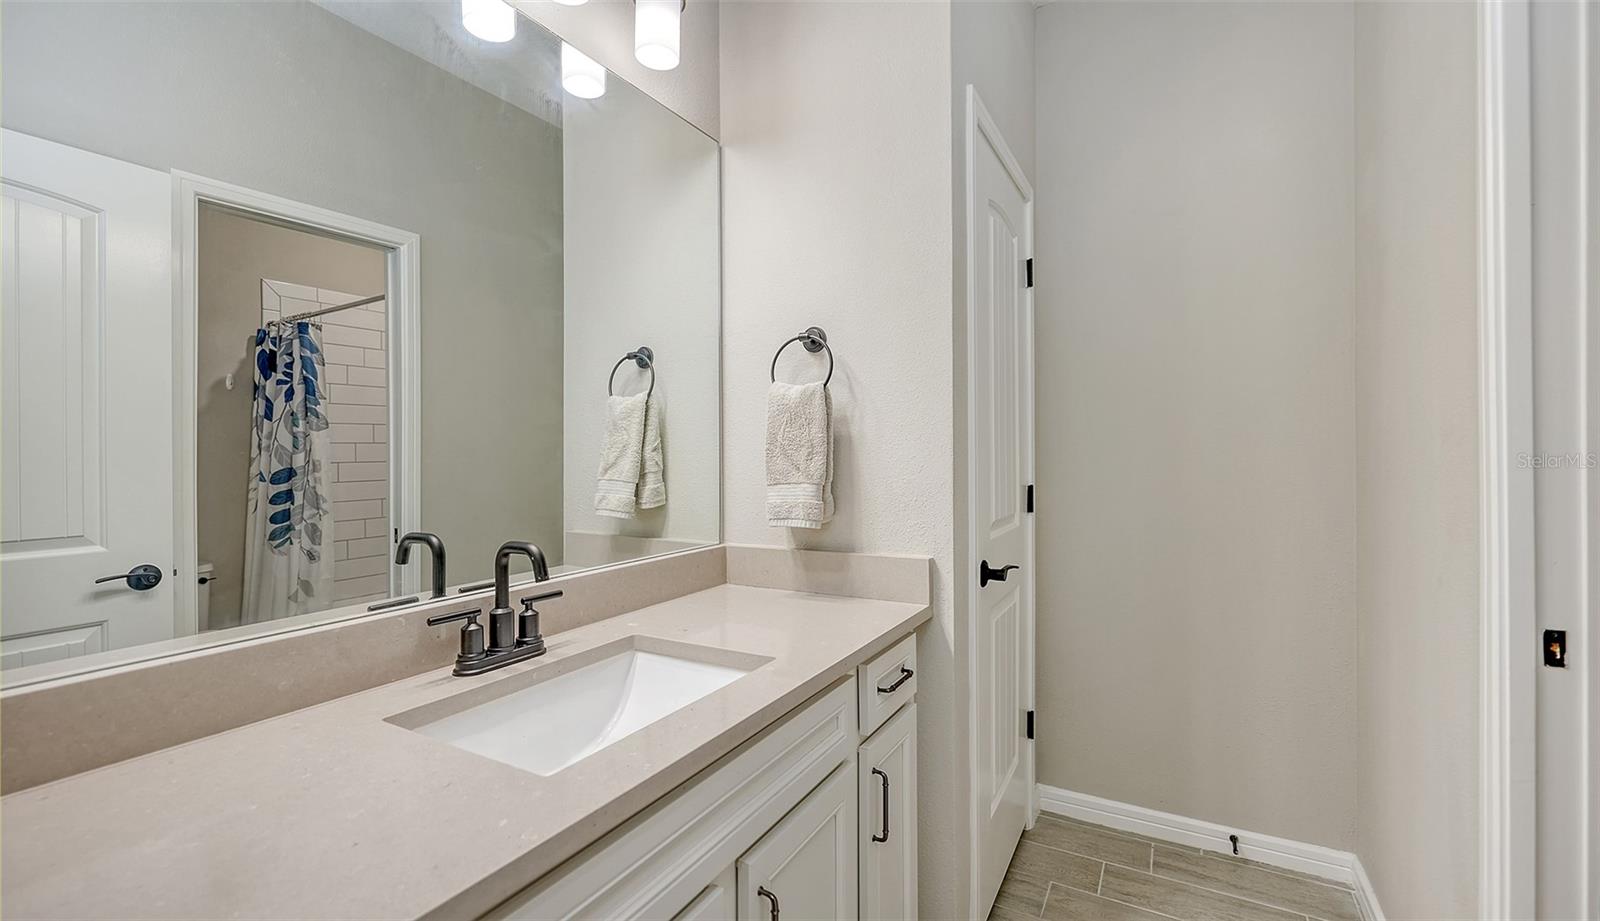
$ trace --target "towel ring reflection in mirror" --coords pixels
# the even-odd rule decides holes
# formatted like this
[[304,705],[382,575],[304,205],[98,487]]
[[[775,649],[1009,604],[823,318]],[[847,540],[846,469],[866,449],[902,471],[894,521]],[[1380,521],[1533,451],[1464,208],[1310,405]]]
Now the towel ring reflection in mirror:
[[814,353],[826,350],[828,359],[828,371],[823,383],[824,388],[830,383],[834,368],[834,357],[827,340],[827,335],[822,328],[814,326],[807,329],[803,333],[787,340],[782,344],[774,355],[769,372],[769,376],[772,382],[776,382],[776,365],[781,354],[788,345],[799,342],[807,352]]
[[655,382],[654,359],[653,350],[646,346],[641,347],[624,355],[614,366],[608,379],[608,396],[614,395],[614,382],[617,371],[626,363],[631,360],[642,370],[648,370],[650,374],[650,381],[646,392],[647,402],[652,394]]

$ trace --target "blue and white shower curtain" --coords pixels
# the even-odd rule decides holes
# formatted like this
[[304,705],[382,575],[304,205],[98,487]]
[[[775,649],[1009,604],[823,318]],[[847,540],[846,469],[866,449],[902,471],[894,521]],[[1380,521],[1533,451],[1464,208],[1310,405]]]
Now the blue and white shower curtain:
[[242,623],[261,622],[332,607],[333,560],[331,556],[333,521],[327,481],[332,446],[326,417],[320,326],[300,320],[290,329],[267,327],[256,331],[254,354],[254,416],[248,496]]

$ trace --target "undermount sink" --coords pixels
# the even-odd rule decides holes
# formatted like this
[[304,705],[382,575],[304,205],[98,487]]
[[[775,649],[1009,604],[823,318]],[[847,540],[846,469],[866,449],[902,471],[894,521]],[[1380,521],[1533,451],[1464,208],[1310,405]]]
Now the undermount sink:
[[551,775],[737,680],[766,660],[740,653],[692,647],[744,665],[721,664],[642,648],[635,643],[593,662],[430,721],[418,723],[402,718],[390,720],[459,748],[544,776]]

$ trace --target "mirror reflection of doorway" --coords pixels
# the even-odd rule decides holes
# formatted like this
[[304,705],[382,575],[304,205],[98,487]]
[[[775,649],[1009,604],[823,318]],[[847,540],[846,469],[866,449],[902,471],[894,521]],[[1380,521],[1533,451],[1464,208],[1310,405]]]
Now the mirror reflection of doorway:
[[389,357],[387,302],[388,249],[204,202],[199,211],[197,261],[197,406],[196,499],[200,630],[222,629],[384,598],[390,594]]

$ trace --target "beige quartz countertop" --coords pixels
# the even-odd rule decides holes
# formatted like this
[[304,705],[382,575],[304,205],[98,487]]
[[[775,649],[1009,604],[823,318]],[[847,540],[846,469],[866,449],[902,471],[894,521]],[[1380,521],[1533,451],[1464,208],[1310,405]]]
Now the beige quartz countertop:
[[[0,798],[0,910],[6,918],[334,918],[475,917],[515,893],[925,621],[923,605],[724,585],[552,636],[547,656],[470,679],[435,671]],[[636,635],[643,648],[681,642],[770,660],[736,681],[546,778],[473,754],[386,721],[426,705],[425,715],[457,708],[456,694],[473,703],[575,668],[631,645]]]

